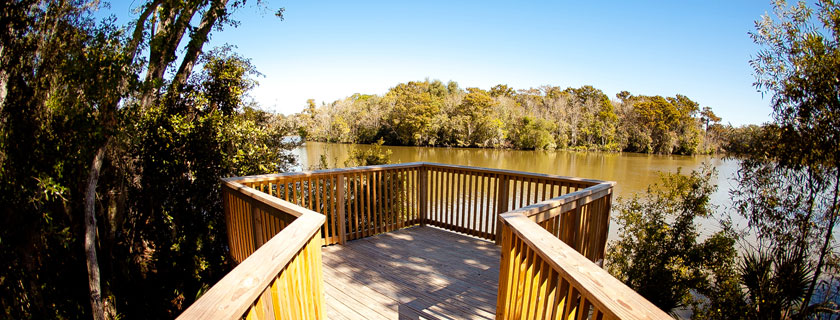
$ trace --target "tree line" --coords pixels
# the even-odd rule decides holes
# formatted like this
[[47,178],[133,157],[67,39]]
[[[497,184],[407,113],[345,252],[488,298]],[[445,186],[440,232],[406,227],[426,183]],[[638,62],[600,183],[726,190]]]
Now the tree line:
[[502,148],[545,150],[564,149],[638,152],[645,153],[694,155],[723,152],[727,150],[730,136],[738,134],[739,128],[721,124],[721,119],[708,107],[700,108],[698,103],[683,95],[671,97],[636,95],[623,91],[610,98],[602,91],[591,86],[576,88],[563,88],[552,86],[516,90],[502,83],[487,90],[476,88],[461,89],[457,83],[426,80],[398,84],[383,95],[355,94],[341,100],[318,106],[310,99],[304,111],[295,116],[300,136],[306,140],[345,143],[372,143],[380,139],[391,145]]

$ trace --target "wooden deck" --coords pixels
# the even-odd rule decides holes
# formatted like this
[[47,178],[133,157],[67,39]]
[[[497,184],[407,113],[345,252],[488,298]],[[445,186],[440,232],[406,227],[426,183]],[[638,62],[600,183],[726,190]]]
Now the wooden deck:
[[413,227],[348,242],[344,245],[334,245],[323,248],[323,273],[328,319],[493,319],[495,315],[499,272],[500,248],[488,241],[458,234],[432,227]]

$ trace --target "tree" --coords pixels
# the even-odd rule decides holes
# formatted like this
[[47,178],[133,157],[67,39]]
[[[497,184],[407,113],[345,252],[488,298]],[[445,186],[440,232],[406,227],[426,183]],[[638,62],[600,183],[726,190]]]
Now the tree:
[[716,188],[711,182],[715,174],[714,170],[707,166],[689,175],[663,173],[658,184],[649,187],[646,196],[635,195],[629,199],[619,201],[616,207],[618,214],[615,219],[619,226],[619,240],[610,243],[607,252],[607,270],[613,275],[666,312],[672,312],[676,309],[690,307],[698,308],[701,304],[694,296],[693,291],[709,294],[709,300],[718,305],[731,304],[726,296],[715,293],[730,294],[729,285],[725,276],[733,273],[735,253],[733,235],[725,228],[699,243],[696,219],[708,217],[713,211],[709,198]]
[[[0,188],[3,202],[2,221],[17,228],[0,230],[3,241],[0,258],[11,263],[2,273],[4,311],[16,318],[68,318],[92,315],[96,318],[125,316],[172,317],[228,269],[219,211],[218,177],[247,171],[278,170],[286,167],[286,146],[277,136],[285,129],[269,129],[242,114],[253,69],[248,61],[219,51],[202,56],[203,46],[212,30],[233,22],[228,15],[245,2],[209,1],[151,1],[140,3],[137,20],[126,27],[115,26],[112,17],[98,22],[92,16],[98,2],[66,1],[16,1],[4,6],[2,24],[7,33],[0,37],[0,89]],[[179,60],[174,54],[184,38],[189,39]],[[193,72],[195,63],[204,62],[199,76]]]
[[498,136],[499,130],[498,125],[500,124],[493,118],[492,109],[496,102],[492,98],[488,92],[477,88],[468,88],[467,93],[458,107],[453,110],[451,119],[454,123],[455,131],[458,132],[457,140],[459,146],[480,146],[485,147],[499,145],[504,138]]
[[550,122],[543,119],[533,119],[529,117],[525,117],[519,120],[519,124],[517,129],[513,131],[511,139],[514,146],[521,149],[546,150],[552,150],[556,148],[556,145],[551,133],[554,129],[554,125]]
[[719,123],[722,119],[713,112],[710,107],[706,106],[700,113],[700,119],[704,126],[704,149],[708,149],[709,131],[710,123],[713,125]]
[[[789,6],[783,1],[774,3],[774,16],[766,15],[756,22],[756,31],[751,34],[754,42],[763,48],[751,62],[756,76],[755,86],[763,92],[772,94],[774,126],[768,127],[765,140],[756,142],[740,170],[739,212],[749,219],[751,227],[770,232],[769,248],[780,247],[785,243],[793,243],[798,260],[814,271],[800,306],[796,307],[799,319],[811,316],[829,301],[814,301],[814,292],[823,275],[827,259],[834,251],[832,237],[840,209],[840,94],[840,4],[830,0],[820,0],[811,8],[803,0]],[[768,186],[778,186],[785,188],[768,194]]]
[[422,145],[431,139],[434,132],[432,125],[432,119],[440,110],[442,99],[442,85],[432,93],[431,89],[435,88],[426,82],[410,82],[398,85],[390,90],[386,97],[393,106],[389,117],[389,121],[398,142],[405,145]]
[[511,97],[515,95],[516,94],[514,90],[506,85],[507,84],[499,84],[495,86],[493,86],[490,90],[490,95],[495,98],[496,97]]
[[704,125],[704,131],[708,132],[710,124],[711,123],[712,124],[719,123],[722,119],[715,114],[711,109],[711,108],[707,106],[705,107],[704,107],[700,113],[701,117],[701,120]]

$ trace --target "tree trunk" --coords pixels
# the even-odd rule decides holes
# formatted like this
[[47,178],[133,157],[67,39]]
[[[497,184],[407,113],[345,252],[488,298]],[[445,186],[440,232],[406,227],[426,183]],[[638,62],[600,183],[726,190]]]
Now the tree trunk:
[[100,281],[100,272],[96,249],[96,240],[97,226],[95,212],[95,207],[96,189],[107,143],[98,149],[92,163],[89,173],[88,182],[85,194],[85,244],[85,248],[90,296],[93,318],[96,320],[105,320],[105,313],[102,299]]
[[[8,75],[6,70],[0,67],[0,111],[2,111],[4,107],[5,103],[5,98],[7,94]],[[5,51],[3,45],[0,45],[0,57],[2,57]],[[0,63],[5,63],[4,58]]]
[[812,279],[807,292],[803,308],[807,312],[800,312],[799,319],[804,319],[808,316],[808,312],[811,303],[810,299],[811,299],[820,276],[830,244],[833,231],[837,218],[838,204],[838,196],[840,196],[840,167],[836,167],[834,183],[835,187],[832,205],[827,214],[828,214],[829,224],[825,233],[822,246],[820,249],[818,262]]

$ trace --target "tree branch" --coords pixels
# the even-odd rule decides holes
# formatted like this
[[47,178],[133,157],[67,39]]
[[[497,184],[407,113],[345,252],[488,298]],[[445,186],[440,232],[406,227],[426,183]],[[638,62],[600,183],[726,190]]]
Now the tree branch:
[[186,49],[187,50],[183,60],[173,80],[172,86],[177,92],[185,83],[188,77],[191,73],[199,54],[202,52],[203,45],[207,42],[209,34],[219,17],[226,15],[226,5],[229,0],[214,0],[209,9],[204,15],[200,24],[196,32],[191,35],[191,39]]

